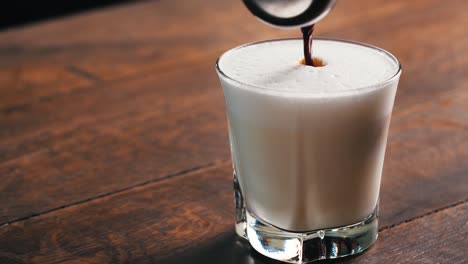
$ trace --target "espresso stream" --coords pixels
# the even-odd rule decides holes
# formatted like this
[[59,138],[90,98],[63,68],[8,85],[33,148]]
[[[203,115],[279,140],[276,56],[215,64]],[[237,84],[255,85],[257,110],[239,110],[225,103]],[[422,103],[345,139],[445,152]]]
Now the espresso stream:
[[306,65],[316,67],[322,67],[326,65],[326,64],[322,59],[315,57],[315,59],[312,55],[312,47],[313,37],[314,25],[306,27],[301,28],[301,29],[303,36],[303,47],[304,59],[299,63]]
[[301,29],[303,36],[303,40],[304,60],[304,64],[310,66],[316,66],[312,57],[312,47],[313,35],[314,25],[311,26],[303,27]]

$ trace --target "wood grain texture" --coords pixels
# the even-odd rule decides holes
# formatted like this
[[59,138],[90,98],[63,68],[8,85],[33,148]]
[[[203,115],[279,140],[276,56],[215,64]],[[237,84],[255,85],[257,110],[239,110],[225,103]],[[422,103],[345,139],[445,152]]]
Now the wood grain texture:
[[381,225],[385,226],[400,222],[439,208],[447,206],[461,200],[468,200],[468,114],[468,95],[467,90],[462,88],[444,95],[437,99],[408,107],[405,111],[397,112],[393,115],[391,125],[382,181],[381,208],[384,215],[388,214],[388,218],[382,216]]
[[425,217],[384,231],[379,233],[379,238],[376,243],[371,249],[360,256],[348,261],[351,263],[384,263],[390,260],[393,263],[467,263],[466,249],[468,248],[468,203],[461,204],[441,211]]
[[[113,87],[111,91],[101,88],[92,93],[77,93],[66,102],[62,100],[55,104],[51,102],[42,106],[49,109],[61,107],[55,115],[69,125],[63,126],[49,119],[49,115],[33,114],[24,116],[23,127],[28,126],[35,122],[48,122],[48,129],[35,131],[35,136],[22,144],[3,145],[4,154],[8,155],[18,148],[25,150],[36,144],[45,144],[44,148],[40,149],[20,158],[11,160],[0,165],[0,172],[5,178],[0,184],[0,199],[8,201],[0,214],[0,222],[4,222],[78,201],[160,178],[183,171],[229,159],[229,149],[222,95],[215,76],[203,82],[192,82],[200,75],[214,74],[212,65],[206,65],[201,69],[177,71],[164,76],[157,76],[137,80]],[[67,121],[67,115],[74,112],[81,112],[80,116]],[[14,135],[15,127],[6,125],[7,129],[11,129]],[[40,113],[43,108],[38,108],[34,113]],[[41,186],[41,193],[37,189],[37,185]],[[181,73],[188,78],[180,78]],[[21,118],[13,118],[16,122]],[[105,123],[112,122],[111,126]]]
[[[249,246],[235,238],[233,227],[234,211],[230,165],[219,168],[207,169],[166,180],[105,197],[83,204],[67,208],[0,228],[0,263],[60,262],[81,263],[248,263],[272,263],[251,250]],[[383,230],[379,241],[368,254],[351,259],[354,262],[377,263],[391,261],[395,263],[421,259],[427,261],[463,260],[464,255],[459,253],[466,247],[466,228],[468,217],[466,201],[455,207],[424,216],[409,223],[396,223],[395,227]],[[383,210],[381,218],[388,221],[389,215]],[[392,189],[383,189],[384,193],[394,192]]]
[[[0,263],[11,262],[55,262],[66,261],[98,263],[122,263],[126,261],[140,263],[165,263],[165,259],[178,254],[200,242],[209,240],[233,228],[232,221],[234,209],[233,202],[231,169],[227,166],[221,169],[212,169],[174,178],[170,181],[164,181],[106,197],[84,204],[75,206],[0,228]],[[14,244],[9,242],[15,240]]]

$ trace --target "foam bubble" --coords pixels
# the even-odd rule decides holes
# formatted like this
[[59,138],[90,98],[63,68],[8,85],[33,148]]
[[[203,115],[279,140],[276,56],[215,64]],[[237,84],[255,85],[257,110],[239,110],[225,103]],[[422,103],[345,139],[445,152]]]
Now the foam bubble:
[[388,54],[373,48],[351,43],[317,39],[313,43],[313,55],[324,60],[326,67],[312,67],[299,64],[303,58],[302,47],[302,40],[298,39],[258,43],[224,53],[219,62],[219,67],[226,75],[236,80],[249,85],[281,91],[310,91],[321,93],[352,90],[374,85],[387,80],[396,74],[398,70],[398,65]]

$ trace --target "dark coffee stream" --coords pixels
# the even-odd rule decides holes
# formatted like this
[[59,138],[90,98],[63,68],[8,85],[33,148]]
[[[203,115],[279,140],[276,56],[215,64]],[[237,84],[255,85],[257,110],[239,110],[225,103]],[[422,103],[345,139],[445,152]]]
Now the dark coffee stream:
[[312,47],[313,35],[314,25],[310,26],[309,26],[301,28],[301,29],[303,36],[303,45],[304,55],[305,65],[313,66],[317,66],[318,65],[314,65],[314,61],[312,55]]

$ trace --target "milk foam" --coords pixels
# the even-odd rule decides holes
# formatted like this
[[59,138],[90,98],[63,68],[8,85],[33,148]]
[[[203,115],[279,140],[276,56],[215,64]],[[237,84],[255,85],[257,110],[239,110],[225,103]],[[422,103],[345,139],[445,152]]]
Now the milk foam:
[[314,67],[302,65],[298,62],[303,58],[302,40],[296,39],[259,43],[242,47],[224,54],[219,61],[219,67],[227,76],[244,84],[280,91],[298,91],[318,93],[325,93],[359,89],[377,84],[389,79],[398,72],[398,64],[394,59],[382,51],[372,48],[351,43],[317,39],[313,41],[313,56],[323,59],[327,65],[323,67]]

